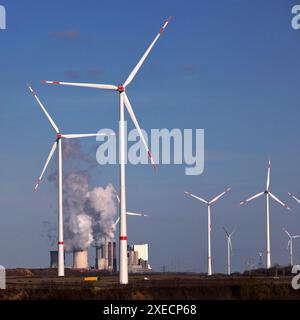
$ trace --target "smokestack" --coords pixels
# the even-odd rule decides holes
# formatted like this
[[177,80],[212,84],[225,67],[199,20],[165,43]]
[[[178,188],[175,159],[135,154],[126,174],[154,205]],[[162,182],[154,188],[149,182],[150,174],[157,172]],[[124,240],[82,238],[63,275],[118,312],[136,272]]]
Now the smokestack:
[[73,268],[76,269],[88,269],[88,251],[87,249],[85,250],[77,250],[73,251]]
[[97,246],[95,247],[96,249],[95,264],[95,268],[99,270],[100,268],[100,260],[102,257],[102,248]]
[[108,244],[106,241],[103,245],[103,258],[105,261],[104,269],[107,270],[108,270]]
[[117,269],[116,262],[116,243],[114,242],[106,242],[101,245],[96,247],[96,256],[95,265],[96,269],[101,270],[105,270],[116,271]]
[[114,253],[114,249],[113,242],[109,242],[108,245],[108,266],[109,270],[113,270],[113,263]]
[[96,247],[96,258],[95,265],[96,269],[101,270],[107,270],[107,268],[108,264],[107,259],[104,258],[105,254],[105,245],[101,245],[100,247]]
[[117,272],[115,271],[117,271],[117,266],[116,251],[116,242],[113,242],[113,271]]

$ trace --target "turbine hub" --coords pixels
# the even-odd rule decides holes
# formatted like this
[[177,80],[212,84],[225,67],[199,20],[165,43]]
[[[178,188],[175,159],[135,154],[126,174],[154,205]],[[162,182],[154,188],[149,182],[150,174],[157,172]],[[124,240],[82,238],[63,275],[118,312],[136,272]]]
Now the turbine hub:
[[58,133],[57,136],[57,140],[61,139],[62,138],[62,134],[60,133]]
[[263,193],[268,194],[269,192],[269,190],[265,190],[265,192]]
[[118,88],[117,89],[119,93],[121,93],[125,91],[125,89],[123,85],[122,84],[118,85]]

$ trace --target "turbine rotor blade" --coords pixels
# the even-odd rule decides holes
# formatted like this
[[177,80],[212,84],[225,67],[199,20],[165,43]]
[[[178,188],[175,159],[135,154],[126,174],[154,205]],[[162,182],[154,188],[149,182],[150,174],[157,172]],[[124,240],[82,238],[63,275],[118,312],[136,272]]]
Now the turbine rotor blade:
[[34,188],[35,192],[36,191],[42,179],[44,174],[51,159],[55,151],[57,146],[57,142],[55,141],[52,146],[49,154],[44,166],[40,175]]
[[140,68],[149,54],[153,47],[164,30],[170,21],[172,17],[170,16],[163,26],[160,30],[159,32],[144,54],[137,64],[131,72],[128,77],[124,83],[124,87],[125,87],[130,84]]
[[289,237],[291,238],[291,236],[289,232],[284,228],[283,229],[283,230],[288,236]]
[[288,195],[289,195],[300,204],[300,200],[295,196],[289,192],[288,191]]
[[141,140],[147,152],[149,158],[153,167],[156,168],[156,165],[149,149],[145,139],[138,122],[136,118],[133,110],[129,100],[125,92],[124,93],[124,103],[127,109],[134,124],[139,134]]
[[117,86],[108,84],[101,84],[83,83],[75,83],[55,81],[42,80],[41,82],[45,84],[63,85],[68,86],[84,87],[100,89],[109,90],[117,90],[118,88]]
[[300,235],[295,235],[291,237],[294,239],[296,239],[300,237]]
[[265,192],[261,192],[259,193],[258,193],[251,197],[245,200],[240,202],[240,205],[242,205],[251,201],[263,195],[264,193]]
[[148,215],[147,214],[139,213],[130,212],[126,212],[126,214],[130,216],[134,216],[147,217]]
[[119,216],[112,226],[112,229],[115,229],[120,220],[120,218]]
[[64,138],[68,139],[79,138],[91,137],[100,136],[106,136],[115,135],[112,133],[107,134],[105,133],[95,133],[93,134],[62,134],[61,137]]
[[235,232],[235,230],[233,230],[230,234],[229,236],[231,237]]
[[194,195],[195,194],[193,194],[189,192],[185,192],[185,194],[190,196],[208,205],[210,203],[208,201],[204,200],[204,199]]
[[42,103],[31,86],[29,84],[28,87],[34,97],[38,103],[42,110],[46,116],[51,125],[56,132],[57,133],[59,133],[59,130],[53,119],[51,117]]
[[291,240],[289,240],[287,246],[287,251],[288,249],[289,248],[291,244]]
[[[143,216],[148,217],[148,216],[147,214],[139,213],[130,212],[126,212],[127,215],[134,216]],[[117,193],[116,197],[119,204],[120,203],[120,199]]]
[[273,194],[270,192],[269,193],[269,194],[273,199],[284,207],[288,210],[292,210],[287,206],[288,205],[284,203],[280,200]]
[[212,204],[222,197],[224,195],[231,190],[231,188],[227,188],[226,190],[211,200],[209,203]]
[[269,191],[270,187],[270,180],[271,166],[271,161],[269,160],[268,168],[267,179],[266,186],[266,190]]

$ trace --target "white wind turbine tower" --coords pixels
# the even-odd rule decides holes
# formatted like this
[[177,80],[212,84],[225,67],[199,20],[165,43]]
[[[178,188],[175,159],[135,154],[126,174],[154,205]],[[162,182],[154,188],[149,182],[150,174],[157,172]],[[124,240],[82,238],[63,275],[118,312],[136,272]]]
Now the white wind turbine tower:
[[53,120],[36,94],[32,87],[29,85],[29,89],[41,108],[51,125],[56,133],[56,138],[51,148],[50,152],[40,175],[34,189],[36,191],[42,179],[48,165],[57,147],[58,147],[58,276],[64,276],[64,248],[63,225],[63,215],[62,192],[62,138],[68,139],[99,136],[107,135],[103,133],[85,134],[62,134]]
[[291,210],[287,205],[280,200],[273,194],[270,191],[270,179],[271,165],[271,161],[269,161],[268,168],[267,178],[266,187],[265,191],[258,193],[244,201],[241,201],[240,204],[242,205],[255,199],[263,195],[266,195],[266,228],[267,238],[266,242],[267,242],[266,246],[267,264],[267,269],[271,268],[271,262],[270,241],[270,218],[269,199],[270,197],[274,199],[277,202],[284,207],[289,210]]
[[212,204],[216,202],[218,200],[229,191],[230,191],[231,188],[227,188],[226,190],[217,196],[215,197],[210,201],[208,201],[204,199],[194,195],[189,192],[185,192],[185,194],[190,196],[197,200],[198,200],[206,204],[208,208],[208,225],[207,223],[208,229],[208,255],[207,259],[208,263],[208,275],[211,276],[212,274],[212,266],[211,247],[211,208]]
[[289,233],[284,227],[283,230],[287,235],[289,237],[288,246],[287,244],[287,249],[290,249],[290,265],[293,266],[293,240],[296,239],[300,237],[300,235],[294,235],[294,236]]
[[42,81],[43,83],[61,85],[84,87],[117,91],[119,94],[119,146],[120,168],[120,200],[121,198],[120,207],[120,235],[119,239],[120,245],[119,276],[120,280],[120,284],[128,284],[128,274],[127,251],[127,236],[126,213],[126,199],[125,176],[125,131],[124,108],[124,104],[134,124],[147,151],[148,156],[153,166],[156,166],[150,151],[148,148],[147,143],[143,135],[127,95],[125,91],[127,87],[132,81],[162,33],[172,18],[170,16],[146,51],[123,84],[116,85],[106,84],[76,83],[53,81]]
[[223,227],[223,229],[225,233],[227,241],[227,274],[230,275],[231,275],[231,260],[232,246],[232,242],[231,238],[232,236],[235,232],[235,230],[230,233]]

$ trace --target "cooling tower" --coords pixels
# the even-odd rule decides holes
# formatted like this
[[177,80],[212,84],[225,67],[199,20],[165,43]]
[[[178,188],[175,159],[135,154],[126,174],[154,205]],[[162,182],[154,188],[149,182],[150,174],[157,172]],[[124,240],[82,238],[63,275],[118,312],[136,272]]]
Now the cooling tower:
[[[58,251],[56,250],[51,250],[50,253],[50,268],[58,268]],[[64,263],[65,261],[65,251],[64,253]]]
[[73,268],[76,269],[87,269],[88,267],[88,250],[75,250],[77,251],[73,251]]
[[57,268],[58,266],[58,252],[57,250],[55,251],[50,251],[50,268]]

